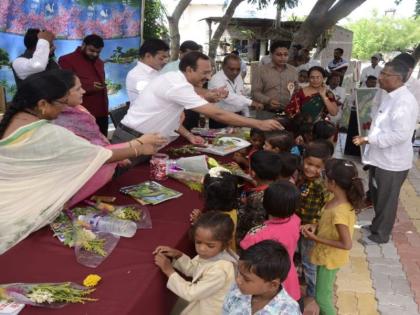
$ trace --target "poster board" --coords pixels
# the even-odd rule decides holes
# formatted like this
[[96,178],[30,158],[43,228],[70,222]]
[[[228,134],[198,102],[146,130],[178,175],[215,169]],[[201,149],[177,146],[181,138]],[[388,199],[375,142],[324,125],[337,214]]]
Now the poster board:
[[[356,107],[357,117],[358,131],[359,135],[363,137],[367,136],[369,131],[372,119],[371,116],[373,101],[378,90],[377,88],[356,88],[355,91]],[[361,154],[363,154],[365,145],[360,146]]]

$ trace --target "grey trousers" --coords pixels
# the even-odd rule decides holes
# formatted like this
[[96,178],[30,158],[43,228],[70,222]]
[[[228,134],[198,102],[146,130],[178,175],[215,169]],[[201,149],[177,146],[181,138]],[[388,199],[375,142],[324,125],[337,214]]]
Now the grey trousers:
[[[111,141],[112,144],[127,142],[136,138],[138,137],[122,129],[118,126],[114,132]],[[142,155],[136,158],[130,158],[131,164],[130,168],[131,167],[135,167],[133,166],[149,161],[150,157],[151,156]],[[120,176],[121,172],[117,170],[116,174]]]
[[375,215],[372,221],[371,230],[372,234],[376,236],[380,241],[385,243],[388,242],[392,231],[396,216],[399,196],[402,185],[408,174],[408,170],[404,171],[388,171],[377,167],[371,166],[369,170],[369,187],[371,194]]

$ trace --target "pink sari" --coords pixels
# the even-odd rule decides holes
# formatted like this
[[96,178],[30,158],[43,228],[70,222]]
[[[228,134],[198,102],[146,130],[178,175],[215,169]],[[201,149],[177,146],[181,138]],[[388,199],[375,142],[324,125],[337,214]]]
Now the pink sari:
[[[66,107],[54,122],[57,125],[64,127],[78,136],[85,139],[91,143],[100,146],[110,149],[115,148],[120,148],[124,146],[124,144],[119,144],[111,145],[107,138],[101,133],[94,117],[90,114],[88,110],[81,105],[74,107]],[[69,208],[70,207],[82,201],[94,193],[112,179],[117,163],[109,163],[103,165],[76,194],[72,197],[68,203]]]

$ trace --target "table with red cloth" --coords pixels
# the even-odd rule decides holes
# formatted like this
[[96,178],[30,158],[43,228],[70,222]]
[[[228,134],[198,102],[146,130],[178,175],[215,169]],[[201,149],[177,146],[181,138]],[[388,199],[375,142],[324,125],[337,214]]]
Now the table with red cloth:
[[[199,193],[191,190],[182,184],[172,179],[168,179],[161,184],[184,193],[180,198],[170,200],[154,206],[148,206],[150,211],[153,225],[152,229],[138,230],[133,238],[121,238],[115,249],[105,261],[96,268],[85,267],[76,262],[74,249],[64,246],[54,235],[48,226],[32,234],[26,239],[2,255],[0,255],[0,284],[19,282],[61,282],[70,281],[81,283],[86,275],[93,273],[100,275],[102,279],[96,290],[91,296],[100,299],[96,302],[68,305],[61,309],[50,309],[27,306],[19,313],[23,315],[29,314],[110,315],[123,315],[127,314],[146,315],[168,315],[176,300],[176,296],[169,291],[166,287],[167,278],[154,263],[152,252],[158,245],[168,245],[193,255],[193,246],[188,237],[189,215],[194,208],[201,208],[203,203]],[[149,179],[149,165],[145,164],[134,168],[117,178],[98,191],[97,195],[117,196],[116,204],[133,204],[133,199],[118,192],[121,187],[140,183]]]

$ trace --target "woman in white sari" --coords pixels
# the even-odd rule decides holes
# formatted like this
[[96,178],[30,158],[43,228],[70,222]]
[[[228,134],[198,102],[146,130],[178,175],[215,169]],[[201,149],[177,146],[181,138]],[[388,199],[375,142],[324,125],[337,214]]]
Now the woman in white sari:
[[0,255],[33,232],[52,222],[56,218],[67,202],[101,167],[105,163],[109,163],[144,154],[153,154],[164,139],[156,135],[149,137],[150,143],[143,143],[138,139],[132,140],[127,148],[107,149],[90,143],[64,128],[50,123],[49,121],[55,119],[65,106],[65,97],[68,91],[68,87],[54,75],[47,72],[33,75],[24,80],[0,123]]

